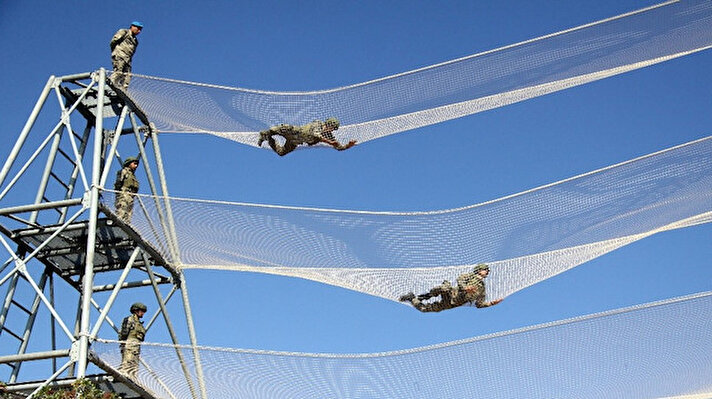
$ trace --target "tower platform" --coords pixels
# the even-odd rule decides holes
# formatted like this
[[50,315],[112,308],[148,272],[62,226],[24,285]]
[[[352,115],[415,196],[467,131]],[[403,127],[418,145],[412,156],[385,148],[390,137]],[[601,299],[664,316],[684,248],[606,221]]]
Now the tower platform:
[[[150,122],[146,114],[130,97],[125,91],[113,85],[111,81],[107,79],[106,83],[108,87],[105,93],[103,104],[102,115],[105,117],[114,117],[120,115],[122,107],[128,106],[136,116],[144,125],[149,126]],[[60,92],[69,103],[74,103],[81,99],[76,109],[85,119],[93,124],[95,123],[99,92],[97,88],[90,88],[86,94],[82,93],[87,89],[83,87],[72,89],[66,86],[60,86]]]
[[[134,248],[141,246],[149,256],[148,261],[153,265],[159,265],[169,271],[175,278],[179,272],[172,267],[159,251],[146,241],[130,226],[124,223],[113,213],[102,207],[102,211],[108,216],[97,219],[97,229],[94,264],[94,273],[123,269],[127,263]],[[72,284],[76,284],[83,272],[86,262],[86,245],[89,226],[89,220],[73,222],[65,227],[62,232],[53,238],[41,249],[36,258],[50,268],[59,276]],[[31,251],[35,249],[63,225],[52,225],[12,230],[0,225],[0,229],[21,247]],[[140,258],[133,263],[137,267],[144,266],[145,260]]]

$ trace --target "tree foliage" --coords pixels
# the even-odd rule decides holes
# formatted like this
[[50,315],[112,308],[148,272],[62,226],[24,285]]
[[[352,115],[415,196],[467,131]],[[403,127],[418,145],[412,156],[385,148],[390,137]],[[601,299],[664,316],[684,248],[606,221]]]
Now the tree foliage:
[[[58,388],[46,386],[39,391],[34,397],[38,399],[120,399],[116,393],[102,391],[91,381],[87,379],[79,379],[70,386]],[[0,382],[0,399],[13,399],[24,398],[24,396],[9,392],[6,389],[5,384]]]

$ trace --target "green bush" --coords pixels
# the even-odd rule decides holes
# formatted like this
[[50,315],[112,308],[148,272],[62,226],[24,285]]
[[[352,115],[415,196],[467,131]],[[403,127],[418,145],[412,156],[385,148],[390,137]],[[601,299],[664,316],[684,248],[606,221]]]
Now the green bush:
[[38,399],[119,399],[119,396],[114,393],[109,392],[105,392],[99,389],[94,383],[87,379],[79,379],[73,383],[70,387],[61,388],[47,387],[42,388],[35,397]]

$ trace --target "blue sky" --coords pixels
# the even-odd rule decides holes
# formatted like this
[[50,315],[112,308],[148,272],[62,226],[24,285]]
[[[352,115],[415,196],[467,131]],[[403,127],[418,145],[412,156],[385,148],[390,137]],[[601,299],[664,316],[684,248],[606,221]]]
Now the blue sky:
[[[594,2],[550,1],[366,1],[356,2],[305,1],[301,2],[165,1],[111,3],[71,1],[3,1],[0,5],[0,54],[4,54],[0,82],[4,95],[0,97],[0,154],[7,155],[49,75],[63,75],[111,67],[108,43],[115,31],[138,19],[145,25],[133,66],[136,73],[193,81],[268,90],[307,90],[332,88],[402,72],[524,40],[651,5],[654,1],[607,0]],[[707,51],[594,83],[490,111],[365,143],[345,152],[325,150],[298,151],[286,157],[206,135],[165,135],[160,138],[170,191],[173,196],[285,205],[396,211],[445,209],[486,201],[559,180],[709,135],[712,124],[710,106],[712,53]],[[508,297],[501,305],[487,309],[463,308],[437,314],[423,314],[395,302],[309,281],[258,274],[202,271],[186,272],[200,344],[212,346],[314,352],[375,352],[428,345],[712,289],[710,225],[659,234],[609,254]],[[166,334],[158,331],[147,340],[167,342]],[[129,303],[149,292],[139,292],[121,303]],[[117,308],[110,315],[118,321],[125,313]]]

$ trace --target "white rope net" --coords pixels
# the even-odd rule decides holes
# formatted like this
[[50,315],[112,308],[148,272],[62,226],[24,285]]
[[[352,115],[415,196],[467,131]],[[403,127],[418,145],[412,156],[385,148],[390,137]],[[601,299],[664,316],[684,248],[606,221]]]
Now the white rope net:
[[[712,221],[712,136],[612,166],[490,202],[452,209],[422,212],[380,212],[292,207],[139,195],[131,225],[177,268],[249,271],[305,278],[393,300],[408,292],[422,293],[446,280],[452,281],[481,261],[490,265],[491,275],[485,280],[488,300],[501,298],[616,249],[656,233]],[[296,398],[527,397],[536,398],[566,397],[687,398],[712,396],[709,371],[712,367],[712,292],[429,347],[388,353],[342,355],[199,348],[207,398]],[[380,79],[329,90],[306,92],[269,92],[135,75],[127,92],[162,133],[207,133],[255,146],[258,131],[280,123],[302,125],[315,119],[340,118],[339,141],[361,142],[491,109],[634,70],[712,47],[712,1],[692,0],[666,2],[652,7],[509,46]],[[193,398],[198,387],[194,348],[157,344],[143,344],[138,381],[161,398]],[[91,347],[103,361],[117,368],[121,358],[116,341],[99,341]],[[177,351],[188,361],[192,384],[186,384]],[[104,191],[104,206],[113,208],[114,192]]]
[[[132,225],[179,268],[250,271],[306,278],[394,300],[408,292],[425,292],[446,279],[454,282],[457,276],[481,262],[489,263],[492,271],[486,281],[489,300],[500,298],[654,233],[712,221],[712,140],[711,136],[572,178],[489,202],[460,208],[427,212],[379,212],[305,208],[142,196],[136,202]],[[176,245],[167,239],[158,217],[169,205],[175,218]],[[113,203],[113,192],[106,191],[103,198],[109,208]]]
[[[712,367],[712,291],[698,294],[541,325],[421,348],[393,352],[362,354],[318,354],[198,347],[207,395],[210,399],[228,398],[491,398],[709,398],[712,394],[710,374]],[[192,348],[143,343],[141,350],[142,363],[136,379],[160,398],[190,398],[191,394],[176,353],[182,351],[197,390],[194,358]],[[91,347],[103,361],[115,367],[120,363],[118,341],[101,341]]]
[[375,80],[329,90],[306,92],[271,92],[180,81],[148,76],[134,75],[128,92],[161,132],[208,133],[231,139],[247,145],[257,146],[257,132],[280,123],[300,125],[319,119],[336,116],[343,124],[335,136],[343,143],[352,140],[361,142],[491,109],[655,64],[709,48],[712,44],[712,2],[698,0],[670,1],[648,8],[519,43],[427,67]]

